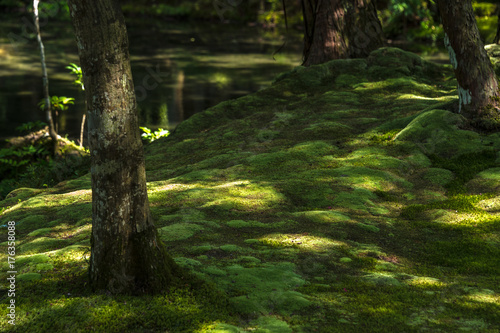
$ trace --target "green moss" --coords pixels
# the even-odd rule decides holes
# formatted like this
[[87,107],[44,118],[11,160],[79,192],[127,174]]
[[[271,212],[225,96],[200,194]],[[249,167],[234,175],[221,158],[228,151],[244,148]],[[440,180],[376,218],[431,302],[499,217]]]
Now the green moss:
[[243,331],[239,328],[235,326],[228,324],[222,323],[220,323],[216,325],[216,327],[206,332],[213,333],[239,333]]
[[178,223],[158,229],[159,235],[163,241],[168,241],[166,242],[182,240],[192,237],[196,233],[200,231],[205,230],[205,228],[199,225],[195,224],[186,224]]
[[31,197],[36,195],[44,191],[44,190],[40,189],[24,188],[19,188],[12,191],[6,196],[5,200],[9,202],[17,202],[20,200],[24,200]]
[[342,74],[338,76],[337,76],[335,80],[335,86],[339,88],[348,88],[353,87],[351,86],[360,82],[360,77],[354,75],[348,74]]
[[287,323],[274,317],[261,316],[257,319],[250,322],[250,326],[257,327],[253,332],[260,333],[291,333],[292,330]]
[[480,142],[478,133],[464,130],[457,129],[464,121],[460,115],[443,110],[431,110],[421,114],[412,121],[401,131],[395,136],[394,140],[399,141],[405,140],[413,142],[427,155],[433,154],[445,157],[453,157],[459,153],[471,153],[477,150],[477,146]]
[[359,224],[355,224],[362,229],[367,230],[373,232],[379,232],[380,230],[379,228],[373,225],[364,223],[357,223]]
[[438,168],[430,168],[424,173],[423,178],[433,183],[444,186],[448,185],[454,178],[454,177],[453,173],[449,170]]
[[201,262],[190,258],[181,257],[177,257],[173,259],[175,260],[175,262],[182,267],[194,268],[195,267],[202,266],[202,264]]
[[16,259],[16,263],[19,265],[32,264],[46,263],[50,261],[50,259],[47,255],[43,254],[37,254],[33,255],[25,256],[20,256]]
[[354,132],[354,129],[347,125],[342,124],[337,122],[328,121],[326,122],[316,123],[310,125],[303,130],[301,134],[310,139],[335,139],[344,137]]
[[[451,159],[439,157],[435,155],[431,156],[432,158],[433,165],[437,167],[450,170],[456,176],[447,186],[447,187],[451,193],[463,192],[467,189],[463,186],[477,175],[477,174],[486,169],[496,166],[496,151],[489,149],[487,150],[482,150],[470,153],[460,154]],[[475,184],[485,184],[489,182],[479,180]]]
[[[429,331],[498,331],[496,277],[500,275],[498,226],[498,179],[500,135],[463,131],[461,116],[444,111],[456,100],[456,82],[450,69],[429,63],[417,56],[397,49],[383,48],[372,53],[368,59],[337,60],[308,68],[300,67],[279,77],[271,87],[240,99],[224,102],[183,122],[171,136],[146,146],[148,189],[152,215],[178,264],[209,284],[184,279],[164,295],[129,297],[91,293],[86,287],[91,216],[90,175],[42,191],[21,188],[0,204],[2,221],[16,221],[16,270],[41,278],[22,283],[24,301],[15,309],[18,321],[12,332],[64,331],[129,332],[163,331],[180,332],[282,332],[316,330],[322,331],[359,332],[364,326],[375,332],[425,329]],[[0,242],[1,280],[6,281],[6,236]],[[6,308],[0,307],[0,315],[5,319]]]
[[37,273],[24,273],[16,276],[16,280],[21,281],[29,281],[40,280],[41,278],[41,274]]
[[16,229],[20,231],[26,231],[39,229],[43,228],[46,224],[47,218],[45,215],[30,215],[16,222]]
[[51,270],[55,267],[51,264],[47,263],[43,263],[41,264],[37,264],[36,266],[36,270],[39,271],[46,271]]
[[372,273],[364,276],[363,277],[364,280],[370,284],[381,286],[385,286],[398,287],[405,286],[400,281],[391,274],[389,273]]
[[304,212],[297,212],[292,215],[305,217],[315,223],[325,223],[329,224],[332,223],[349,221],[350,219],[349,217],[341,213],[333,211],[308,211]]
[[32,237],[40,236],[44,236],[50,233],[53,230],[50,228],[41,228],[43,229],[38,229],[31,232],[26,236],[34,236]]
[[239,228],[258,227],[266,227],[266,225],[260,222],[256,221],[252,221],[236,220],[232,220],[228,222],[227,221],[227,225],[233,228]]
[[204,273],[216,276],[222,276],[226,275],[226,271],[223,270],[218,268],[215,266],[208,266],[202,270]]
[[228,244],[218,247],[222,250],[226,252],[236,253],[237,252],[241,252],[243,249],[240,247],[236,245],[231,244]]
[[203,245],[199,246],[195,246],[191,247],[190,252],[194,254],[199,254],[207,252],[213,249],[213,246],[209,245]]
[[24,254],[33,253],[42,253],[50,250],[54,250],[62,248],[68,245],[69,242],[67,240],[50,238],[46,237],[39,237],[29,242],[23,243],[19,248],[19,252]]

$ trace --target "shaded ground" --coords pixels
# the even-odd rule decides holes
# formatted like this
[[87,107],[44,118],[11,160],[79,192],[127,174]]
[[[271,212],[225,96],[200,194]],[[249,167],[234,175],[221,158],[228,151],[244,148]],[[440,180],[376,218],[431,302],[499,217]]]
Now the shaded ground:
[[[456,99],[456,82],[449,67],[432,64],[411,53],[388,47],[372,53],[368,59],[339,60],[282,74],[271,87],[235,100],[224,102],[185,121],[168,138],[156,141],[146,147],[149,197],[159,232],[177,262],[213,285],[200,290],[195,287],[174,288],[168,295],[138,298],[91,294],[85,288],[91,217],[90,176],[86,176],[46,189],[18,189],[1,202],[1,224],[17,221],[17,326],[11,331],[178,332],[447,332],[454,331],[497,332],[500,328],[499,278],[500,274],[500,154],[500,134],[481,134],[465,129],[462,117],[446,110]],[[7,242],[1,243],[1,280],[5,282]],[[6,322],[6,305],[0,308],[2,328],[11,329]],[[3,291],[2,304],[9,302]]]

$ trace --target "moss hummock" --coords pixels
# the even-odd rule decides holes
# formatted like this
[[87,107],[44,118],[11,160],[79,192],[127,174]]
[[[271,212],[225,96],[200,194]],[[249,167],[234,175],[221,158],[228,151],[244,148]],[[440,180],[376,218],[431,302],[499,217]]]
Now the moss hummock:
[[[2,230],[8,221],[15,221],[19,302],[15,332],[57,331],[136,332],[307,332],[315,328],[318,332],[459,331],[498,332],[499,327],[500,226],[499,211],[500,135],[471,132],[463,118],[447,109],[456,99],[456,85],[451,68],[430,63],[411,53],[394,48],[381,48],[365,59],[336,60],[309,68],[299,67],[278,77],[271,87],[238,99],[223,102],[182,122],[170,136],[145,146],[150,211],[168,252],[181,268],[191,273],[162,295],[134,297],[89,292],[87,281],[92,210],[89,175],[41,190],[19,188],[0,204]],[[5,282],[7,237],[0,236],[0,279]],[[0,307],[1,327],[5,327],[6,307]]]

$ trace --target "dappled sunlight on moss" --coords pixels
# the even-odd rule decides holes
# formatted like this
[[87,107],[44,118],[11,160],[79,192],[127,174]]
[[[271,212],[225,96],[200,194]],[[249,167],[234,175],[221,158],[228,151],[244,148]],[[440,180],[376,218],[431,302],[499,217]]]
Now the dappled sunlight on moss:
[[[130,298],[89,293],[85,284],[92,217],[89,175],[44,190],[18,189],[3,203],[2,220],[16,220],[19,271],[25,274],[22,293],[32,305],[19,307],[19,331],[36,331],[45,322],[53,330],[82,328],[110,332],[132,331],[213,332],[273,331],[300,332],[313,328],[329,332],[447,331],[470,330],[493,332],[499,328],[495,315],[499,302],[496,276],[500,275],[498,178],[500,135],[464,131],[465,119],[446,110],[455,99],[456,84],[451,69],[427,62],[413,54],[389,47],[373,52],[368,59],[335,60],[319,66],[300,67],[279,76],[271,87],[239,99],[223,102],[184,121],[169,137],[145,146],[149,196],[152,216],[161,237],[177,263],[201,279],[214,284],[196,293],[197,286],[172,289],[165,295]],[[225,85],[224,73],[214,80]],[[5,268],[5,255],[0,253],[1,268]],[[0,249],[7,247],[4,235]]]
[[326,237],[321,237],[304,234],[288,234],[280,233],[278,234],[270,234],[263,237],[259,239],[260,242],[267,245],[275,247],[294,247],[305,250],[319,252],[326,252],[337,249],[341,247],[345,247],[347,243],[340,241],[336,241]]

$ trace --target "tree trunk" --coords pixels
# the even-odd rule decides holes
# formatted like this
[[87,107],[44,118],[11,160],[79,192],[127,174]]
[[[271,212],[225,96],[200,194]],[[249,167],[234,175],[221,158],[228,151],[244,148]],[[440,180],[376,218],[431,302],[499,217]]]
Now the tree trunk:
[[384,40],[382,27],[377,15],[377,11],[373,0],[344,0],[343,2],[346,9],[345,32],[349,45],[349,58],[363,58],[368,56],[372,51],[384,46]]
[[46,119],[48,123],[49,129],[49,134],[53,143],[53,156],[57,156],[58,146],[58,137],[57,132],[54,128],[49,91],[49,85],[48,76],[47,72],[45,59],[44,46],[41,37],[39,22],[38,8],[39,0],[33,0],[34,18],[37,36],[37,40],[40,48],[40,52],[42,71],[43,90],[45,102],[46,110]]
[[500,121],[498,83],[493,68],[480,37],[470,0],[437,0],[445,34],[445,46],[447,47],[458,84],[459,106],[457,111],[472,121],[472,125],[482,128],[489,129],[499,127]]
[[98,0],[90,1],[68,0],[71,15],[75,30],[85,86],[88,117],[88,138],[91,156],[92,194],[92,209],[93,213],[91,243],[92,248],[89,272],[91,286],[95,290],[107,290],[113,293],[135,294],[161,292],[170,285],[177,267],[158,238],[157,231],[150,214],[146,185],[145,163],[136,110],[136,102],[129,58],[127,33],[119,0]]
[[305,26],[304,42],[303,65],[308,66],[323,63],[330,60],[360,57],[366,57],[372,51],[384,45],[381,24],[377,16],[375,5],[372,0],[302,0],[302,8]]
[[83,147],[83,136],[85,124],[86,116],[85,112],[82,117],[81,128],[80,135],[79,146],[82,147]]

